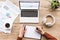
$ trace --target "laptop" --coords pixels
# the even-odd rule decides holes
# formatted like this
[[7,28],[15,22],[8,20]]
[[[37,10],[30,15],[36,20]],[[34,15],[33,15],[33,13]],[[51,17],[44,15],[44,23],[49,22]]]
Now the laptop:
[[19,2],[20,6],[20,11],[21,9],[20,14],[20,23],[39,23],[39,6],[40,2],[38,1],[21,1]]

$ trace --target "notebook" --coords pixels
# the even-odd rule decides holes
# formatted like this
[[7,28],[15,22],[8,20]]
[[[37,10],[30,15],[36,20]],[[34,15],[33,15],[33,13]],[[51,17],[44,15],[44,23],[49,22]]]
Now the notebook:
[[41,34],[37,33],[36,31],[36,27],[32,26],[28,26],[28,24],[25,29],[26,29],[26,31],[24,37],[29,38],[37,39],[41,39]]
[[39,1],[30,1],[32,0],[26,1],[22,1],[22,0],[19,2],[20,6],[20,11],[21,9],[20,18],[20,23],[39,23]]

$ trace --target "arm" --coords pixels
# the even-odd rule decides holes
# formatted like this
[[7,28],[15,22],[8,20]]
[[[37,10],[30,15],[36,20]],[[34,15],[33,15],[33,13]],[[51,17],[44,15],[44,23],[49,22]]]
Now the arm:
[[18,35],[17,40],[22,40],[22,39],[24,35],[25,29],[25,25],[21,24],[23,25],[20,25],[19,36]]
[[18,37],[17,40],[22,40],[22,38]]
[[49,40],[57,40],[57,39],[46,32],[42,35],[44,36]]
[[57,40],[57,39],[46,32],[43,31],[42,27],[38,26],[37,25],[37,30],[36,31],[41,34],[47,38],[47,40]]

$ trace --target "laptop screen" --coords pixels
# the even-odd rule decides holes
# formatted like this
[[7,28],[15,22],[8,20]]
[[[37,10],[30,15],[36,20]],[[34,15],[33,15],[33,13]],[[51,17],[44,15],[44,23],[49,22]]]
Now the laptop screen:
[[21,12],[21,17],[38,17],[38,10],[36,9],[22,9]]

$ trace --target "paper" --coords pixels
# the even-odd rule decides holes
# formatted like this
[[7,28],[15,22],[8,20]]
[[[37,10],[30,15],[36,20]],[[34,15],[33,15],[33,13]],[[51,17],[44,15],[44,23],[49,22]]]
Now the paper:
[[26,31],[24,37],[31,38],[37,39],[41,39],[41,35],[40,34],[36,32],[36,27],[32,26],[26,26]]
[[[15,19],[18,15],[19,13],[19,8],[10,1],[8,0],[4,2],[1,2],[0,5],[0,31],[7,33],[11,33],[12,26]],[[10,28],[7,29],[5,26],[6,23],[9,23],[10,24]]]

